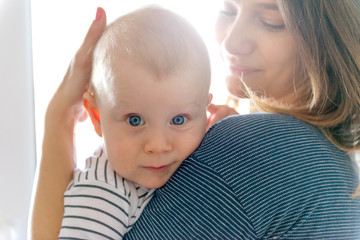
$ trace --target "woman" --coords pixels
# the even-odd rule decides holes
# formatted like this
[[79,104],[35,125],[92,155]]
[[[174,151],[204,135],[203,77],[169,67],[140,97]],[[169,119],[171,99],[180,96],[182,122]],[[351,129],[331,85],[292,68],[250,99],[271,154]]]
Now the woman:
[[[158,190],[141,217],[126,237],[130,239],[191,239],[195,238],[228,239],[360,239],[360,217],[359,178],[355,167],[345,152],[360,149],[359,135],[360,131],[360,2],[356,0],[333,1],[323,0],[226,0],[219,14],[216,31],[222,57],[230,70],[225,80],[230,93],[239,98],[250,96],[260,111],[279,114],[265,114],[261,113],[230,117],[214,125],[210,130],[198,150],[187,159],[164,187]],[[52,100],[47,111],[43,152],[33,213],[32,232],[33,239],[51,239],[57,236],[62,216],[62,194],[71,178],[73,163],[73,132],[75,124],[83,115],[81,97],[86,88],[91,68],[91,49],[105,27],[105,13],[100,9],[98,14],[59,89]],[[233,113],[231,109],[224,106],[211,106],[211,124]]]

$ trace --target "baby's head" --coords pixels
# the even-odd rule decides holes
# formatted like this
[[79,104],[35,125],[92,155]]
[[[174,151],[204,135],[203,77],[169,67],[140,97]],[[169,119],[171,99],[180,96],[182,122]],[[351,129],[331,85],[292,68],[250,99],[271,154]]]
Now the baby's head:
[[210,65],[207,50],[201,38],[193,27],[187,21],[168,10],[157,7],[151,6],[130,13],[119,18],[109,26],[99,41],[94,52],[93,70],[91,84],[89,90],[84,96],[88,111],[97,133],[104,138],[106,149],[110,163],[117,173],[126,178],[148,188],[158,188],[165,184],[186,157],[190,155],[199,145],[206,131],[206,108],[212,98],[209,94],[210,78]]

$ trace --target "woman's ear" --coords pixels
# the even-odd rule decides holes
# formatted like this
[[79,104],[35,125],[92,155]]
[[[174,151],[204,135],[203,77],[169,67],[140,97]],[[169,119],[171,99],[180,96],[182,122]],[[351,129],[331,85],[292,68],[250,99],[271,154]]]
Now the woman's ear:
[[90,92],[85,92],[83,96],[83,102],[84,106],[86,109],[94,127],[97,134],[101,137],[102,137],[102,132],[101,128],[99,112],[96,106],[95,98],[94,98],[93,94],[89,93]]

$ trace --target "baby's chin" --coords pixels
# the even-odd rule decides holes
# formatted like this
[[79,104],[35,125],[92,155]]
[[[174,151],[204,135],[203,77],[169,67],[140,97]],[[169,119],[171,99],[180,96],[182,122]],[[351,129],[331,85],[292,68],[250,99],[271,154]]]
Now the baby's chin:
[[146,188],[151,189],[155,189],[163,187],[167,182],[170,179],[168,178],[164,179],[149,179],[146,181],[139,183],[138,184]]

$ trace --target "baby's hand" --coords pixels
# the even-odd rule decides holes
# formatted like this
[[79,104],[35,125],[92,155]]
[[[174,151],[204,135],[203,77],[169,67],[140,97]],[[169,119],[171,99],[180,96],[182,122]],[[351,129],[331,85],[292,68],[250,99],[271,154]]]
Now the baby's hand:
[[207,129],[209,129],[212,125],[226,117],[233,115],[237,115],[238,113],[236,110],[226,105],[220,105],[210,104],[207,109],[208,112],[210,113],[207,120]]

